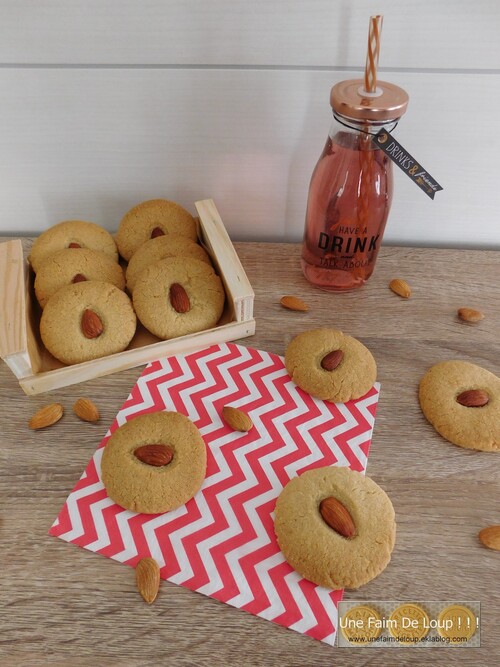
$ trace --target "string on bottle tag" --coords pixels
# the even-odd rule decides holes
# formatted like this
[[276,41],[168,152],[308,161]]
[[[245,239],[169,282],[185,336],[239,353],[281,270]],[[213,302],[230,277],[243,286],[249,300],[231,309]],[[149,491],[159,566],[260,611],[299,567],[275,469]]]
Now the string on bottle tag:
[[[374,133],[364,129],[358,124],[354,125],[355,124],[350,124],[340,119],[339,114],[334,114],[335,120],[340,124],[348,128],[364,134],[375,136]],[[396,128],[399,123],[399,119],[398,121],[387,121],[386,125],[393,125],[392,132]],[[366,128],[366,125],[362,126]]]

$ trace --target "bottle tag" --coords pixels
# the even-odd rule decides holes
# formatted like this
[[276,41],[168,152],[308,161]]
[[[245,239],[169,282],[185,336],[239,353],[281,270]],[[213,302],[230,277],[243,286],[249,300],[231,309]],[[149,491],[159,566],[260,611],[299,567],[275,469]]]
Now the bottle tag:
[[397,165],[432,199],[434,199],[435,194],[443,189],[437,182],[394,138],[388,131],[382,128],[373,138],[373,142]]

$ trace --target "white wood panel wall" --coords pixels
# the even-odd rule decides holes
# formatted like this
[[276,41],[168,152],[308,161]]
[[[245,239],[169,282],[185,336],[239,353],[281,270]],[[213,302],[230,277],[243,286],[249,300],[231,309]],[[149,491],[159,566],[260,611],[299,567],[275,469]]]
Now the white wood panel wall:
[[495,0],[422,0],[418,3],[395,0],[309,0],[255,0],[251,3],[232,0],[71,0],[0,0],[0,91],[0,233],[36,233],[61,220],[75,217],[95,221],[114,231],[127,208],[144,199],[161,196],[174,199],[194,212],[193,201],[213,196],[233,239],[294,240],[301,239],[309,178],[324,143],[330,122],[329,89],[338,80],[362,75],[369,14],[384,13],[381,59],[382,77],[404,87],[410,93],[410,106],[395,134],[445,188],[431,201],[401,173],[396,173],[395,199],[384,241],[389,243],[500,248],[499,133],[496,126],[500,99],[500,3]]

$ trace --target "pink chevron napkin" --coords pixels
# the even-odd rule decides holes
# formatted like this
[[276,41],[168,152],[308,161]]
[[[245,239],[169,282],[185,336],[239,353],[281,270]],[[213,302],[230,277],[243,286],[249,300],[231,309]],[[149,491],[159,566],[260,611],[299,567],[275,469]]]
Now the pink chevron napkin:
[[[153,362],[146,367],[48,533],[64,540],[132,566],[149,554],[160,564],[163,578],[333,645],[336,631],[338,602],[342,599],[342,590],[330,591],[300,577],[285,561],[276,541],[273,528],[273,513],[277,496],[290,478],[309,469],[326,465],[348,466],[359,471],[365,471],[379,393],[379,385],[375,385],[363,398],[344,404],[333,404],[314,399],[296,386],[285,370],[282,357],[258,350],[229,343],[214,346],[188,355],[179,355]],[[206,480],[198,494],[180,509],[160,515],[144,515],[125,510],[108,498],[100,477],[100,465],[103,449],[111,434],[122,424],[140,414],[160,410],[176,410],[190,417],[198,427],[206,443],[208,456]],[[227,404],[241,408],[251,416],[254,426],[248,433],[233,432],[221,419],[222,407]]]

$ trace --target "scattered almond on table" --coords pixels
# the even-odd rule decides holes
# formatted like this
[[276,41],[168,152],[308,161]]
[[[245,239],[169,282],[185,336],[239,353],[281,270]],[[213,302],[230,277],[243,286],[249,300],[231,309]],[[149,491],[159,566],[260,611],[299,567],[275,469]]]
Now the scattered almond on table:
[[299,298],[292,295],[284,295],[280,300],[280,304],[285,308],[294,311],[302,312],[306,312],[309,310],[309,306],[303,301]]
[[75,403],[73,407],[74,412],[81,420],[89,422],[96,422],[99,420],[100,416],[98,408],[95,405],[90,399],[80,398]]
[[404,298],[410,298],[411,294],[411,289],[409,285],[405,280],[397,278],[390,281],[389,288],[396,294]]
[[252,420],[250,418],[246,413],[236,408],[229,406],[224,406],[222,410],[222,417],[228,426],[234,430],[244,432],[248,432],[253,426]]
[[160,569],[158,564],[154,558],[147,557],[140,560],[136,567],[136,582],[138,590],[147,604],[152,604],[156,598],[160,587]]
[[38,430],[52,425],[59,421],[62,418],[64,410],[62,405],[58,403],[54,403],[43,407],[32,416],[28,423],[30,429]]
[[465,308],[459,308],[457,313],[459,318],[463,321],[468,322],[476,323],[484,319],[484,314],[480,311],[473,309],[463,307]]
[[479,532],[478,537],[482,544],[488,548],[495,550],[500,551],[500,525],[493,525],[488,527],[484,528]]

